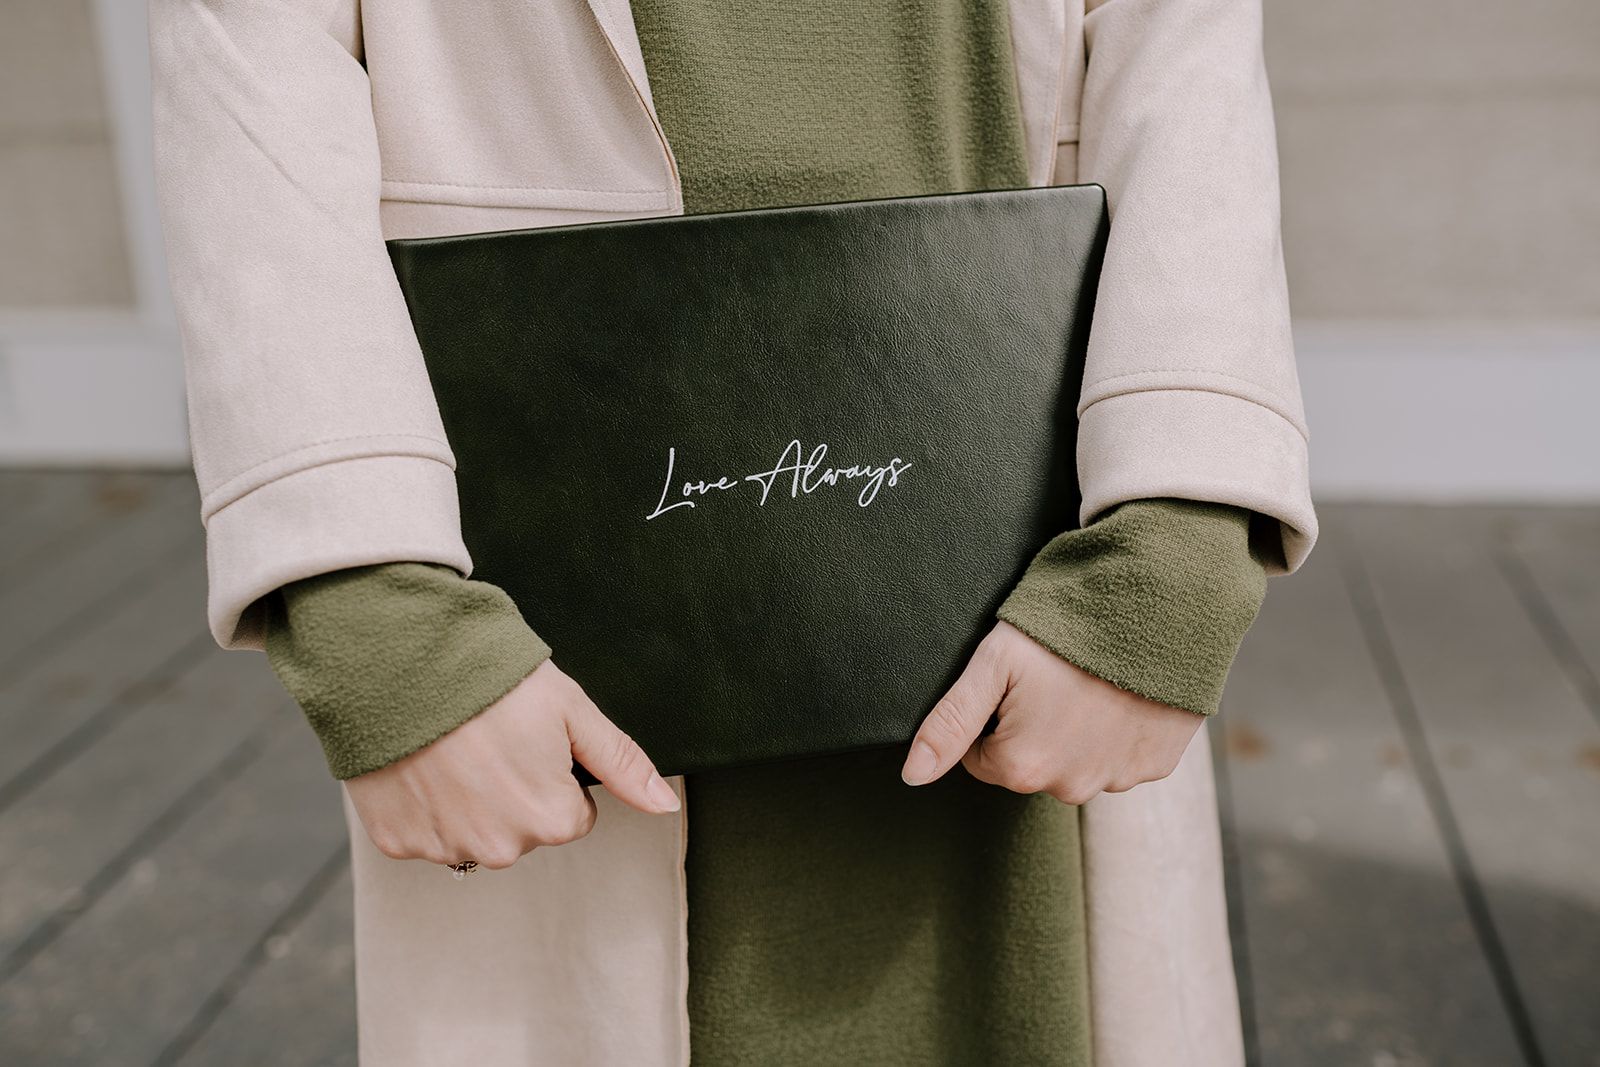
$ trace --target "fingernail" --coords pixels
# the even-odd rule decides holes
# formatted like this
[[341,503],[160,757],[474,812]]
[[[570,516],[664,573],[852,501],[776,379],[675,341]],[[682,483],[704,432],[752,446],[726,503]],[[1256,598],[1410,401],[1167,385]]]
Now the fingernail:
[[652,802],[663,812],[673,812],[679,810],[680,802],[676,794],[668,783],[657,773],[653,773],[647,785],[647,794]]
[[924,741],[919,740],[914,743],[912,750],[902,771],[902,780],[909,785],[923,785],[931,779],[936,768],[937,756],[931,746]]

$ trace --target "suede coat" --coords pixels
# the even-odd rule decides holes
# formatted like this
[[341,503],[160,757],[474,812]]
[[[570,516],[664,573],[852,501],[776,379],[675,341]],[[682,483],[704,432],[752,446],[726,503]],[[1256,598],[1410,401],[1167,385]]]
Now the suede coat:
[[[262,648],[260,597],[291,580],[346,567],[411,559],[473,569],[460,535],[452,456],[383,240],[682,213],[676,164],[655,112],[627,0],[457,0],[150,0],[158,186],[185,359],[193,456],[207,536],[209,629],[224,649]],[[1278,574],[1297,569],[1317,537],[1307,481],[1307,436],[1293,356],[1280,238],[1276,144],[1261,48],[1261,0],[1011,0],[1010,18],[1031,185],[1100,182],[1113,218],[1078,412],[1083,522],[1124,500],[1174,496],[1239,505],[1270,519]],[[590,837],[457,882],[434,864],[386,859],[371,846],[345,797],[354,851],[358,1005],[365,1064],[682,1064],[688,1061],[685,816],[642,817],[596,789],[601,816]],[[1242,1063],[1207,733],[1203,728],[1172,777],[1086,803],[1083,832],[1097,1064]]]

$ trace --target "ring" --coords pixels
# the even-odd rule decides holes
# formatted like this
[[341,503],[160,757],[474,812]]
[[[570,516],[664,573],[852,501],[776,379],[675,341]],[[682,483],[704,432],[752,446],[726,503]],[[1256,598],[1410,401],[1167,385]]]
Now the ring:
[[476,870],[478,866],[477,861],[465,860],[460,862],[447,864],[446,865],[453,873],[454,878],[458,880],[463,879],[465,875]]

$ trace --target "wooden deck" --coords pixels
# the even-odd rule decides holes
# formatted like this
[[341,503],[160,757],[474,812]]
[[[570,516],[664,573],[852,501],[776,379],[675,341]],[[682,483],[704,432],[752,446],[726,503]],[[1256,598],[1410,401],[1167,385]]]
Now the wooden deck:
[[[1276,583],[1232,676],[1224,713],[1212,724],[1227,845],[1235,941],[1252,1062],[1268,1065],[1600,1065],[1600,508],[1442,508],[1327,505],[1322,543],[1300,575]],[[259,655],[221,653],[204,630],[202,548],[193,481],[186,475],[0,472],[0,1064],[334,1064],[354,1062],[350,887],[339,799],[311,733]]]

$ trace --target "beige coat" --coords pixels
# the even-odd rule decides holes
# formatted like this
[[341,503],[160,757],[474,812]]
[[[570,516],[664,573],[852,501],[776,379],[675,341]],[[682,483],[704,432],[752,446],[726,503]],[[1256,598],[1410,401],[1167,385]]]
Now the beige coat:
[[[472,569],[460,536],[451,455],[383,240],[682,212],[676,164],[657,119],[627,0],[150,0],[158,173],[170,265],[185,348],[193,455],[207,533],[210,631],[223,648],[261,648],[260,596],[288,581],[341,567],[409,559]],[[1275,138],[1262,58],[1260,0],[1013,0],[1010,11],[1032,185],[1094,180],[1106,188],[1113,217],[1079,409],[1084,522],[1122,500],[1173,495],[1243,505],[1277,521],[1284,573],[1300,565],[1316,536],[1280,246]],[[457,883],[438,867],[379,856],[353,821],[362,1056],[374,1064],[682,1063],[688,1054],[682,816],[640,817],[598,791],[602,817],[590,838]],[[1084,806],[1096,1059],[1102,1064],[1236,1063],[1241,1057],[1205,731],[1171,778]]]

